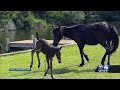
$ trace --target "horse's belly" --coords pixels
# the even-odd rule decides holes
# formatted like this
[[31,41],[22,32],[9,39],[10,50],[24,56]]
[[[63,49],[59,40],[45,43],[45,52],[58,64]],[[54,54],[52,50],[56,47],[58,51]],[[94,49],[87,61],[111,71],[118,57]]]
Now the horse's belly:
[[91,37],[90,38],[86,38],[84,42],[85,44],[92,45],[97,45],[98,43],[96,39]]
[[99,43],[95,42],[93,43],[85,43],[88,45],[97,45]]

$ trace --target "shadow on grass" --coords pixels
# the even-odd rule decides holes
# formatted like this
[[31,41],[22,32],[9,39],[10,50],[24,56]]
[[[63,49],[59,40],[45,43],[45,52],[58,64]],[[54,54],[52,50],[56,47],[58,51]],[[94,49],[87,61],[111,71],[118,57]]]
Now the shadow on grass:
[[[93,69],[81,70],[72,69],[64,68],[59,68],[61,69],[57,69],[53,70],[53,73],[56,74],[61,74],[73,72],[76,73],[89,72],[93,72],[94,70],[95,69],[91,70]],[[78,68],[79,68],[79,67],[78,66]]]
[[[76,73],[89,72],[93,72],[95,69],[80,70],[74,69],[73,68],[71,69],[68,67],[76,67],[81,68],[83,67],[78,67],[78,65],[73,65],[75,66],[69,66],[57,69],[53,69],[53,74],[61,74],[73,72]],[[50,74],[50,71],[47,73]]]
[[[78,67],[78,65],[71,65],[73,66],[69,66],[61,68],[55,69],[53,67],[53,74],[63,74],[72,72],[76,73],[89,72],[93,72],[95,70],[93,69],[82,70],[72,69],[75,67],[81,68],[83,67]],[[23,73],[18,75],[14,75],[13,77],[22,76],[31,74],[36,73],[42,72],[45,73],[44,70],[35,70],[37,71],[32,71]],[[47,74],[50,74],[51,73],[50,70],[50,68]],[[71,69],[69,68],[72,67]]]
[[112,65],[112,67],[110,71],[108,72],[111,73],[120,73],[120,65]]

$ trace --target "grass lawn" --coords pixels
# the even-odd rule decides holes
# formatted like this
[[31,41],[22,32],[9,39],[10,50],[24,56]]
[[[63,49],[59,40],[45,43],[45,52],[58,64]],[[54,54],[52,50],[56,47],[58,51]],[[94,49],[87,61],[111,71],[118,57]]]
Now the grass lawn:
[[[103,72],[97,73],[99,72],[94,72],[97,66],[100,65],[101,59],[103,56],[105,52],[104,48],[100,45],[94,46],[88,46],[86,45],[84,49],[85,53],[89,56],[90,60],[89,64],[84,58],[85,62],[85,65],[82,67],[78,67],[81,62],[81,60],[78,47],[76,46],[78,45],[74,45],[72,46],[68,46],[64,47],[61,51],[62,53],[62,62],[60,65],[58,62],[56,58],[57,57],[54,57],[53,64],[53,75],[55,79],[120,79],[120,73],[107,73]],[[41,52],[40,56],[41,62],[41,67],[38,69],[37,67],[38,63],[36,54],[34,54],[34,62],[33,67],[31,71],[9,71],[10,68],[29,68],[29,67],[31,60],[31,53],[30,52],[19,54],[8,56],[6,56],[0,57],[0,79],[42,79],[40,78],[47,79],[51,79],[50,73],[50,69],[46,77],[43,77],[44,73],[45,67],[44,63],[45,57]],[[115,53],[111,56],[111,65],[120,65],[120,45],[119,47]]]

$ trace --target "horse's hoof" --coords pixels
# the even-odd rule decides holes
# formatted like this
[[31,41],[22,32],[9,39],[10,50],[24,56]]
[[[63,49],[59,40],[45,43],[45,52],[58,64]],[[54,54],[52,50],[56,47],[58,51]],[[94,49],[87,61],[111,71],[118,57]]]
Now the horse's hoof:
[[38,69],[40,66],[41,65],[38,65]]
[[80,64],[79,67],[81,67],[85,64]]
[[104,63],[101,63],[102,66],[104,66]]
[[32,65],[30,65],[30,68],[32,68]]

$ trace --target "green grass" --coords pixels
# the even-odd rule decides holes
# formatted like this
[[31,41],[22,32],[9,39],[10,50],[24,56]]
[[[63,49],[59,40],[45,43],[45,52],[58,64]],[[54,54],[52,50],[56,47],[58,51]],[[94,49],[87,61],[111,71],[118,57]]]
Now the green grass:
[[[53,75],[55,79],[120,79],[120,73],[107,73],[101,72],[103,73],[94,72],[97,66],[100,65],[101,59],[103,56],[105,52],[104,48],[100,45],[94,46],[88,46],[86,45],[84,49],[85,53],[89,56],[90,60],[89,64],[84,58],[85,62],[85,65],[82,67],[78,67],[81,62],[79,51],[78,47],[75,45],[72,46],[69,46],[65,47],[61,50],[62,54],[62,62],[60,65],[58,62],[56,58],[57,57],[54,57],[53,64]],[[26,52],[28,53],[19,54],[15,55],[7,56],[0,57],[0,78],[3,79],[42,79],[40,78],[47,79],[51,79],[50,74],[50,70],[45,78],[44,76],[43,78],[44,72],[44,68],[45,70],[44,63],[45,57],[41,52],[40,56],[41,62],[41,66],[39,69],[37,68],[38,62],[36,57],[36,53],[34,56],[34,62],[33,67],[31,71],[9,71],[9,68],[29,68],[30,63],[31,59],[31,55],[30,52]],[[120,45],[119,47],[115,53],[111,56],[111,60],[110,60],[112,65],[120,65]]]

